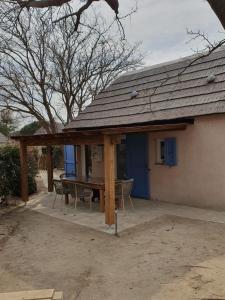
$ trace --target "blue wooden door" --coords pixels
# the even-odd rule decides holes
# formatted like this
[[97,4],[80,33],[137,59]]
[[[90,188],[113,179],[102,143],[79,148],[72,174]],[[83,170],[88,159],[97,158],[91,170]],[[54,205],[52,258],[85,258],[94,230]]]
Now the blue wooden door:
[[74,145],[65,145],[64,148],[64,165],[66,176],[76,176],[76,157],[75,153],[76,150]]
[[148,199],[150,195],[149,178],[148,155],[148,134],[128,134],[126,137],[126,160],[127,178],[134,178],[134,186],[132,192],[132,196],[139,198],[144,198]]

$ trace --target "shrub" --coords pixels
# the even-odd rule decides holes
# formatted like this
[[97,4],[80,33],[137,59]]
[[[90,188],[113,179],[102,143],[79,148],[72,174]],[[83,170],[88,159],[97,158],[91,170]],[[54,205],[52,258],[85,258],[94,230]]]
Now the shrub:
[[[20,163],[19,148],[16,146],[8,145],[6,146],[1,146],[0,149],[0,196],[6,196],[10,194],[12,195],[19,196],[21,195],[20,178]],[[35,158],[32,152],[28,152],[28,188],[29,194],[36,192],[37,188],[36,186],[35,177],[37,173],[37,163]]]

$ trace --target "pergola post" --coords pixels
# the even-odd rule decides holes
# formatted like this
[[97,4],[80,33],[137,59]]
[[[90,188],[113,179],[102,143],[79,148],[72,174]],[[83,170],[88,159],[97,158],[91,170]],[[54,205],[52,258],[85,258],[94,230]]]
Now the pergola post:
[[53,192],[53,151],[52,146],[47,146],[47,168],[48,184],[48,192]]
[[22,200],[26,203],[28,200],[28,169],[27,152],[27,145],[22,141],[20,141],[20,164],[21,168],[20,173],[21,171],[21,196]]
[[105,223],[109,225],[115,224],[115,146],[112,142],[111,137],[110,135],[104,135],[104,164],[105,186]]
[[82,177],[82,156],[81,149],[81,145],[77,145],[76,148],[77,152],[76,153],[76,174],[78,177]]

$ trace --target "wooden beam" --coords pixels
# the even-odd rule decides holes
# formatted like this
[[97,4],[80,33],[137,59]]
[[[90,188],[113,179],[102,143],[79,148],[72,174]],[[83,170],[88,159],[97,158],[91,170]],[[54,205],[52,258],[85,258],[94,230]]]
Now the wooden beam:
[[80,145],[76,147],[76,157],[77,155],[76,160],[77,164],[76,165],[77,175],[78,177],[82,177],[82,158],[81,151],[81,147]]
[[118,135],[110,135],[111,139],[111,143],[114,144],[121,144],[121,142],[124,137],[124,135],[120,134],[116,134]]
[[72,145],[70,144],[77,145],[95,145],[102,144],[104,143],[103,136],[103,135],[99,136],[95,136],[95,135],[91,136],[87,136],[71,137],[63,136],[63,134],[57,137],[56,137],[49,135],[43,136],[45,135],[37,136],[33,136],[17,138],[15,139],[24,142],[26,145],[31,146],[43,146],[64,145]]
[[185,130],[187,126],[187,124],[186,123],[183,123],[179,124],[174,124],[156,125],[137,126],[133,127],[123,127],[104,129],[102,132],[105,134],[117,134],[136,133],[152,132],[159,131],[168,131]]
[[109,135],[105,135],[104,138],[104,162],[105,184],[105,223],[109,225],[115,224],[115,145],[112,143],[111,138]]
[[25,145],[32,146],[36,146],[67,145],[73,144],[74,145],[96,145],[104,143],[104,135],[114,135],[113,139],[114,139],[113,143],[119,143],[119,135],[129,133],[135,133],[139,132],[141,133],[145,132],[166,131],[185,130],[190,122],[188,123],[182,122],[184,123],[172,124],[155,125],[131,126],[123,126],[114,128],[96,129],[92,130],[72,131],[71,132],[67,131],[61,133],[55,134],[45,134],[29,136],[15,136],[11,138],[15,140],[22,141],[27,144]]
[[21,196],[22,200],[26,203],[28,200],[28,168],[27,151],[27,146],[22,142],[20,142],[20,164],[21,182]]
[[51,146],[48,146],[47,149],[47,168],[48,184],[48,192],[53,192],[53,167],[54,169],[53,162],[53,150]]

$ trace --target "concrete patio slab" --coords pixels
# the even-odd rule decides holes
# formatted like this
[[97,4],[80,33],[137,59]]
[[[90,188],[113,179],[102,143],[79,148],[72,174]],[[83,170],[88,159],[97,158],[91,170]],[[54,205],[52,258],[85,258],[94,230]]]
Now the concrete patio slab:
[[[120,233],[125,230],[152,220],[163,215],[170,215],[199,220],[221,223],[225,223],[225,211],[217,211],[173,204],[156,201],[133,199],[135,210],[131,209],[129,203],[126,204],[126,210],[118,210],[118,232]],[[52,209],[52,205],[55,194],[43,192],[36,195],[32,196],[27,204],[27,208],[56,218],[77,224],[88,227],[93,229],[111,234],[115,233],[114,225],[110,227],[105,224],[104,214],[99,211],[99,203],[93,203],[93,207],[92,211],[82,203],[79,204],[77,210],[74,209],[73,199],[70,199],[70,205],[65,206],[61,201],[59,196],[54,209]]]

